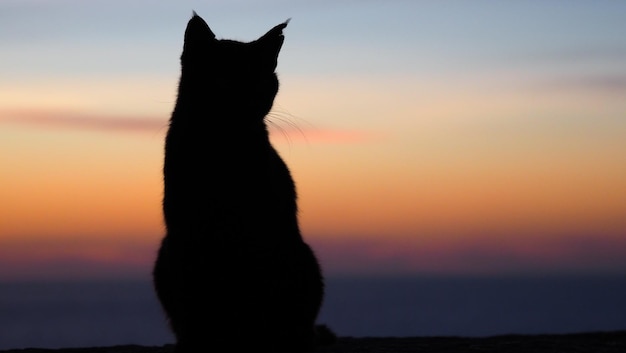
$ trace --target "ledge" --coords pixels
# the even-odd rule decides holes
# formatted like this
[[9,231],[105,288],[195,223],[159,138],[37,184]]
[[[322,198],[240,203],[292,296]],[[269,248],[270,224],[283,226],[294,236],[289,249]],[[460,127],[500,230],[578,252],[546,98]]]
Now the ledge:
[[[626,352],[626,330],[615,332],[605,332],[553,335],[508,335],[479,338],[453,337],[385,337],[379,338],[369,337],[363,338],[341,337],[335,344],[318,348],[313,352],[328,353],[416,353],[469,352],[492,353],[557,353],[579,352],[602,353],[621,353]],[[173,353],[173,345],[153,347],[134,345],[122,345],[120,346],[84,348],[51,349],[31,348],[0,351],[0,353]]]

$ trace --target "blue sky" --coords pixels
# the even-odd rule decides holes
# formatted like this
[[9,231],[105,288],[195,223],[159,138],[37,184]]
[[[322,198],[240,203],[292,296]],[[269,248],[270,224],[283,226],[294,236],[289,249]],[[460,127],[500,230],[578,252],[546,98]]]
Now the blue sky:
[[[36,65],[34,72],[57,72],[61,74],[142,72],[165,73],[172,54],[180,47],[181,24],[189,18],[192,8],[204,17],[219,35],[250,41],[271,26],[288,18],[294,18],[289,28],[290,40],[283,55],[300,60],[286,60],[280,71],[297,70],[301,73],[385,73],[398,72],[403,74],[445,69],[468,70],[501,68],[510,65],[521,66],[554,65],[554,61],[597,61],[606,69],[624,56],[623,16],[626,4],[616,1],[321,1],[314,2],[294,1],[88,1],[48,1],[36,0],[3,1],[1,38],[5,46],[30,51],[35,54],[46,51],[49,57],[31,58]],[[22,53],[10,53],[9,64],[20,71],[33,71]]]

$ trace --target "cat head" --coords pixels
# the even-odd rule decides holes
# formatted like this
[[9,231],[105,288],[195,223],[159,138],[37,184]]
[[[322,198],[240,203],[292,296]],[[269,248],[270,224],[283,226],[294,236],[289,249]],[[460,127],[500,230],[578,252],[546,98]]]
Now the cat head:
[[282,31],[287,26],[288,21],[278,25],[256,40],[248,43],[224,39],[218,39],[203,19],[195,13],[189,21],[185,33],[184,46],[181,58],[182,71],[179,98],[183,92],[187,96],[192,96],[201,109],[208,109],[213,113],[223,113],[246,119],[262,120],[270,110],[278,90],[278,80],[275,73],[278,56],[284,40]]

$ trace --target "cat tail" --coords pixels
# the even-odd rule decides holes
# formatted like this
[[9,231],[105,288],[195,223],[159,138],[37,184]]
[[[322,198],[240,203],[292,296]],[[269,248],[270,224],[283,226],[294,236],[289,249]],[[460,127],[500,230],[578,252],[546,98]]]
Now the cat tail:
[[328,345],[332,344],[336,342],[337,338],[336,334],[327,326],[322,324],[323,325],[315,325],[315,341],[316,345]]

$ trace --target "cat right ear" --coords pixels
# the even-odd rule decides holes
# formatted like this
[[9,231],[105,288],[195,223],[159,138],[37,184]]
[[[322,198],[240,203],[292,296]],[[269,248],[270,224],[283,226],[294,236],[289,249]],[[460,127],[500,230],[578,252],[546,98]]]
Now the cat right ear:
[[289,18],[285,22],[274,27],[264,35],[255,41],[261,50],[260,63],[268,70],[274,71],[277,65],[277,59],[284,40],[283,29],[286,28],[290,20]]
[[204,20],[194,12],[192,17],[189,21],[187,27],[185,31],[184,44],[184,51],[192,48],[200,43],[206,43],[208,39],[208,41],[212,41],[216,40],[215,35]]

